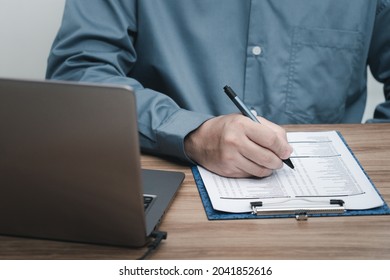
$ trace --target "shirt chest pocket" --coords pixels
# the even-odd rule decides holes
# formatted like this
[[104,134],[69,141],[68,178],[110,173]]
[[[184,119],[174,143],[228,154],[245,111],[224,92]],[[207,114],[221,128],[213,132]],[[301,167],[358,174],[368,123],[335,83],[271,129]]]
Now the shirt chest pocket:
[[362,35],[358,32],[330,29],[312,29],[296,27],[293,32],[288,71],[288,80],[286,90],[286,113],[291,122],[304,123],[333,123],[340,122],[344,113],[349,89],[353,73],[356,69],[357,65],[357,59],[362,48]]

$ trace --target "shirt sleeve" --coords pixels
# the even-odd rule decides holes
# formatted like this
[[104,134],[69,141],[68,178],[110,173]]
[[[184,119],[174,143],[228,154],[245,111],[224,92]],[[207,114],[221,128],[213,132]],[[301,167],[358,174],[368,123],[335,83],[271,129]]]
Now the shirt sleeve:
[[382,0],[378,2],[378,7],[376,13],[376,17],[371,44],[368,61],[373,76],[380,82],[384,84],[384,91],[385,101],[377,106],[374,115],[374,119],[368,120],[368,122],[390,122],[390,34],[389,30],[390,22],[390,0]]
[[46,77],[50,79],[80,81],[129,85],[135,90],[137,105],[138,125],[141,149],[151,153],[171,156],[189,162],[184,150],[184,137],[212,116],[197,113],[182,109],[175,102],[165,94],[143,87],[139,82],[128,75],[137,60],[137,54],[134,46],[137,38],[136,1],[130,0],[105,1],[101,0],[68,0],[65,7],[62,25],[53,44],[48,63]]

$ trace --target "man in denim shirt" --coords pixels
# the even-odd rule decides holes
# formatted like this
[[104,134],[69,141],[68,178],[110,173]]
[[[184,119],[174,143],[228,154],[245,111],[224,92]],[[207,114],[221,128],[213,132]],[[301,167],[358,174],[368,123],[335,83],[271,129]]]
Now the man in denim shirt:
[[[265,176],[283,165],[281,159],[288,158],[291,152],[284,130],[276,124],[301,123],[357,123],[361,121],[366,101],[366,73],[368,64],[375,78],[384,84],[385,102],[377,107],[372,121],[388,121],[390,117],[390,0],[150,0],[67,0],[63,22],[53,46],[48,65],[47,78],[130,85],[136,92],[140,141],[143,151],[172,156],[190,162],[195,162],[221,175],[238,177],[247,176]],[[261,125],[243,117],[223,92],[223,86],[230,85],[247,105],[260,116]]]

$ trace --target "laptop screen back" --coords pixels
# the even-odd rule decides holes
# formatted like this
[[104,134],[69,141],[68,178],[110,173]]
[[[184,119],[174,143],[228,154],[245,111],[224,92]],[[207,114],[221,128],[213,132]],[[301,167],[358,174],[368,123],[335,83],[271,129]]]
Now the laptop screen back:
[[118,245],[143,246],[146,238],[140,171],[140,160],[134,95],[129,88],[106,86],[81,85],[69,83],[0,80],[0,234],[36,237]]

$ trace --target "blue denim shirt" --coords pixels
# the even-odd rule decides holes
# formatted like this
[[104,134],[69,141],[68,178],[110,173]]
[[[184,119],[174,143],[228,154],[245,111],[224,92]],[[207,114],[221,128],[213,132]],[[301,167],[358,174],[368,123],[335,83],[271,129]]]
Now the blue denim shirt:
[[390,120],[390,0],[211,0],[67,0],[62,25],[55,40],[48,63],[47,78],[130,85],[136,90],[138,121],[141,148],[145,151],[186,159],[182,142],[186,135],[212,116],[239,112],[223,92],[223,87],[228,83],[251,109],[277,124],[302,123],[348,123],[361,121],[366,101],[366,74],[368,64],[375,77],[384,84],[384,91],[387,101],[376,108],[375,121]]

